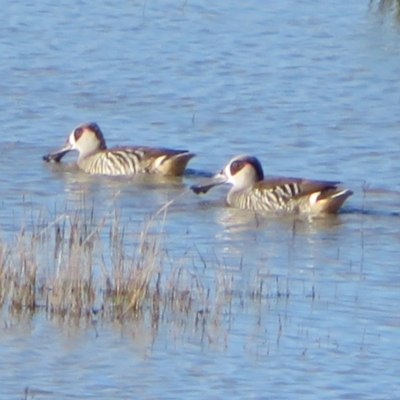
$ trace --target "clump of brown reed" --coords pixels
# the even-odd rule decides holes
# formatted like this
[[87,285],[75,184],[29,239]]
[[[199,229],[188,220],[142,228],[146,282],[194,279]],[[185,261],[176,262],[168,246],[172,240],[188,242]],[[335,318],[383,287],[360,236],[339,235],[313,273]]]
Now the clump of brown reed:
[[157,309],[160,298],[160,284],[164,251],[161,247],[162,234],[155,229],[159,223],[152,217],[138,233],[126,231],[127,227],[119,221],[118,213],[114,210],[108,215],[97,220],[94,216],[94,205],[91,209],[71,212],[65,211],[49,224],[44,221],[36,222],[28,235],[24,227],[10,245],[0,240],[0,307],[6,307],[12,313],[24,310],[44,309],[49,315],[64,318],[89,318],[100,311],[102,315],[111,319],[117,318],[122,321],[128,314],[138,314],[146,304],[151,304],[153,309]]
[[[186,256],[179,260],[171,260],[165,247],[164,234],[165,213],[155,214],[138,229],[133,229],[126,223],[122,222],[115,207],[108,214],[99,218],[95,217],[95,206],[88,207],[84,206],[78,211],[65,210],[49,223],[43,220],[35,222],[30,229],[22,228],[10,245],[0,240],[0,307],[14,314],[24,310],[45,312],[49,317],[76,321],[98,319],[123,322],[132,318],[148,321],[153,332],[157,331],[159,323],[173,320],[176,326],[189,324],[205,332],[205,326],[218,330],[222,320],[232,318],[232,308],[243,305],[246,299],[260,303],[269,297],[272,286],[262,283],[271,277],[256,277],[247,286],[235,281],[235,272],[218,263],[204,276],[205,266],[201,255],[198,262],[191,257],[192,268],[188,268]],[[197,263],[204,266],[202,271],[197,271]]]
[[380,0],[376,1],[370,0],[370,9],[374,10],[375,9],[379,14],[384,15],[393,15],[396,22],[399,23],[400,21],[400,0]]
[[[106,278],[105,290],[103,292],[103,303],[111,306],[111,310],[115,316],[122,321],[125,316],[129,313],[137,314],[142,308],[145,302],[152,298],[155,303],[158,299],[160,290],[160,282],[162,270],[162,264],[164,251],[161,246],[162,235],[151,231],[153,221],[149,221],[140,232],[139,237],[135,244],[127,246],[125,242],[125,228],[119,223],[118,218],[114,218],[109,234],[109,247],[111,250],[111,270],[108,270],[103,257],[103,273]],[[127,249],[130,249],[129,254]]]
[[93,277],[93,258],[101,229],[105,219],[101,219],[97,225],[95,224],[93,210],[89,213],[83,212],[63,213],[53,222],[40,231],[36,230],[35,238],[37,243],[36,254],[38,264],[44,266],[39,271],[40,283],[37,290],[38,302],[50,315],[81,317],[81,316],[90,317],[94,302],[96,289]]
[[33,310],[36,308],[36,292],[37,264],[31,248],[32,242],[26,240],[25,229],[21,229],[16,241],[13,245],[9,245],[3,241],[0,241],[0,303],[1,307],[8,306],[12,311]]

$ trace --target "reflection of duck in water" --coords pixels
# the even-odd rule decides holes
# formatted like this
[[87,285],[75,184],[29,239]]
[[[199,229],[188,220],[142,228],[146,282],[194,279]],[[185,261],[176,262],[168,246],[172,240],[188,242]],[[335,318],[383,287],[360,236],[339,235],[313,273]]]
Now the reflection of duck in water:
[[225,183],[229,183],[233,185],[227,196],[227,203],[233,207],[257,211],[316,214],[335,213],[353,192],[347,189],[339,188],[337,182],[307,180],[299,178],[280,178],[264,179],[264,174],[260,163],[257,158],[250,156],[235,156],[222,171],[206,181],[190,188],[196,193],[205,193],[214,186]]
[[72,150],[77,150],[79,153],[77,164],[79,168],[89,174],[118,175],[133,175],[139,173],[158,174],[162,175],[181,176],[183,173],[189,161],[195,155],[185,150],[178,150],[140,146],[115,147],[110,149],[107,149],[104,137],[99,127],[96,123],[84,123],[75,128],[68,137],[66,143],[62,148],[43,157],[46,162],[52,161],[59,162],[66,153]]

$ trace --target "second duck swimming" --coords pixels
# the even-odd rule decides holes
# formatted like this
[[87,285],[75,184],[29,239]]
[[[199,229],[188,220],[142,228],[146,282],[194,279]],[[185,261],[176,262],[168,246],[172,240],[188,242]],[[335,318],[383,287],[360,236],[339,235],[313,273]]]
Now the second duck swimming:
[[258,211],[317,214],[336,213],[344,202],[353,192],[347,189],[339,188],[337,182],[308,180],[299,178],[279,178],[265,179],[262,167],[258,159],[255,157],[243,155],[234,157],[221,172],[204,182],[190,188],[196,193],[205,193],[213,187],[220,184],[229,183],[233,185],[227,196],[227,203],[233,207]]

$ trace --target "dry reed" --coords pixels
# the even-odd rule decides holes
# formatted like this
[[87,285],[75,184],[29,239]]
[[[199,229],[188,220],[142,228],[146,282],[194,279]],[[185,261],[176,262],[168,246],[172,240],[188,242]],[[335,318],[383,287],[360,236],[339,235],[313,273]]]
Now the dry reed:
[[[209,338],[204,326],[217,329],[223,319],[232,314],[233,303],[242,304],[244,297],[252,302],[263,302],[274,292],[272,277],[256,275],[246,288],[235,280],[235,273],[221,265],[211,269],[215,275],[206,277],[208,283],[204,284],[204,277],[195,267],[189,268],[186,264],[188,259],[171,260],[165,247],[163,231],[167,207],[144,223],[136,232],[121,221],[115,206],[108,215],[96,218],[94,205],[87,208],[85,204],[79,211],[69,212],[65,210],[50,223],[40,218],[28,229],[24,226],[10,243],[0,240],[0,309],[11,314],[25,311],[46,313],[50,318],[57,318],[63,321],[91,321],[95,318],[105,321],[148,320],[155,335],[159,323],[173,321],[183,325],[189,321],[191,325],[201,329],[205,336]],[[192,263],[201,265],[205,262],[199,254],[198,260],[192,259]],[[265,281],[272,282],[271,287]]]
[[371,10],[376,10],[381,15],[393,15],[394,17],[395,22],[399,23],[400,21],[400,0],[378,0],[375,2],[374,0],[370,0],[370,5],[369,5]]

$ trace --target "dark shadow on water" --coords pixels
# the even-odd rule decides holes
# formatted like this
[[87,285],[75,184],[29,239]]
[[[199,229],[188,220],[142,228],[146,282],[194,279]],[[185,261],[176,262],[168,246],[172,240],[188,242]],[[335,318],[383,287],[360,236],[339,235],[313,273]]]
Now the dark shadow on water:
[[213,174],[209,172],[205,171],[201,171],[193,169],[187,168],[185,171],[184,176],[187,177],[192,177],[197,178],[195,177],[205,178],[209,178],[213,176]]
[[337,214],[340,215],[344,215],[348,214],[355,215],[378,216],[383,217],[400,217],[400,212],[380,210],[367,209],[357,208],[348,208],[341,211]]

